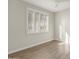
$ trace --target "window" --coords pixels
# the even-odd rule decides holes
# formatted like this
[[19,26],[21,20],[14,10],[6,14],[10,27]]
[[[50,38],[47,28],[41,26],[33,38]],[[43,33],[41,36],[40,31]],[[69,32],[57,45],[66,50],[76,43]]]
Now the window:
[[27,32],[30,33],[35,33],[44,32],[48,32],[48,14],[43,12],[37,11],[39,10],[27,9]]
[[35,25],[34,23],[35,29],[34,27],[35,31],[35,32],[39,32],[39,13],[35,13]]

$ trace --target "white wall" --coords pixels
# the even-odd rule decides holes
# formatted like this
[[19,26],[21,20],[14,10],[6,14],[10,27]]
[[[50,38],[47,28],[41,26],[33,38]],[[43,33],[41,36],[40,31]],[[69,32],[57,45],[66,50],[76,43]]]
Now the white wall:
[[70,10],[69,9],[55,13],[55,39],[58,40],[65,40],[67,35],[70,36]]
[[[9,36],[8,39],[9,37],[8,42],[9,47],[8,45],[9,53],[11,53],[19,50],[30,47],[39,43],[48,41],[53,40],[54,36],[53,38],[54,34],[54,17],[53,13],[50,12],[41,8],[39,8],[30,4],[22,2],[23,1],[15,0],[9,0],[9,18],[8,23],[9,21],[8,26],[9,26],[8,30],[9,32],[8,33]],[[25,25],[26,17],[26,13],[25,15],[26,11],[26,8],[29,7],[37,9],[41,11],[43,11],[49,13],[50,16],[49,19],[50,17],[49,22],[49,32],[47,33],[32,34],[34,35],[30,34],[32,35],[29,34],[29,36],[26,32],[26,23]]]

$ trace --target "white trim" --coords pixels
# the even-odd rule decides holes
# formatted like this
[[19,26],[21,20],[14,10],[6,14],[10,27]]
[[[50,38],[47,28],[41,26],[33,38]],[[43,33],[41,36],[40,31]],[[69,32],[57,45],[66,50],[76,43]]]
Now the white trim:
[[44,43],[52,41],[53,39],[49,40],[48,40],[40,42],[36,44],[30,45],[26,47],[25,47],[15,50],[8,52],[8,54],[10,54],[21,51],[22,50],[34,47],[35,46],[37,46]]
[[[42,14],[48,17],[48,20],[49,20],[49,14],[47,12],[39,11],[40,10],[32,9],[32,8],[26,8],[26,11],[27,12],[26,15],[27,15],[27,18],[26,18],[27,22],[26,23],[27,23],[27,32],[28,34],[34,34],[34,33],[42,33],[42,32],[46,33],[45,32],[48,32],[49,31],[48,26],[49,26],[49,22],[47,22],[47,26],[46,26],[47,27],[45,31],[40,32],[40,25],[38,26],[39,28],[38,28],[39,29],[38,32],[37,32],[34,30],[35,13],[39,13],[39,20],[40,20],[40,16]],[[31,11],[33,12],[33,19],[32,19],[33,20],[33,31],[31,32],[28,31],[28,21],[29,19],[28,19],[28,12]],[[40,22],[40,21],[39,22]],[[39,24],[40,24],[40,23]]]

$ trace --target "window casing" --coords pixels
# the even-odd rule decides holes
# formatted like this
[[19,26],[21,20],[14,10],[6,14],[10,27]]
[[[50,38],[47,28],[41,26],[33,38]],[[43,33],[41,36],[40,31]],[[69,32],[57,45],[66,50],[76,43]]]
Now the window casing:
[[27,33],[35,33],[48,32],[48,27],[49,19],[49,15],[47,13],[40,11],[28,8],[27,10],[26,8],[27,21]]

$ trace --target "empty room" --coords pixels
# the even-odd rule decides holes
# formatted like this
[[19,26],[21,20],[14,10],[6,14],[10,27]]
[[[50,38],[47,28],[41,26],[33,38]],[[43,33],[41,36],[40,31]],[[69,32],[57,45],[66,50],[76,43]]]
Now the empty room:
[[70,59],[70,0],[8,0],[8,13],[9,17],[7,18],[9,18],[8,23],[8,59]]

